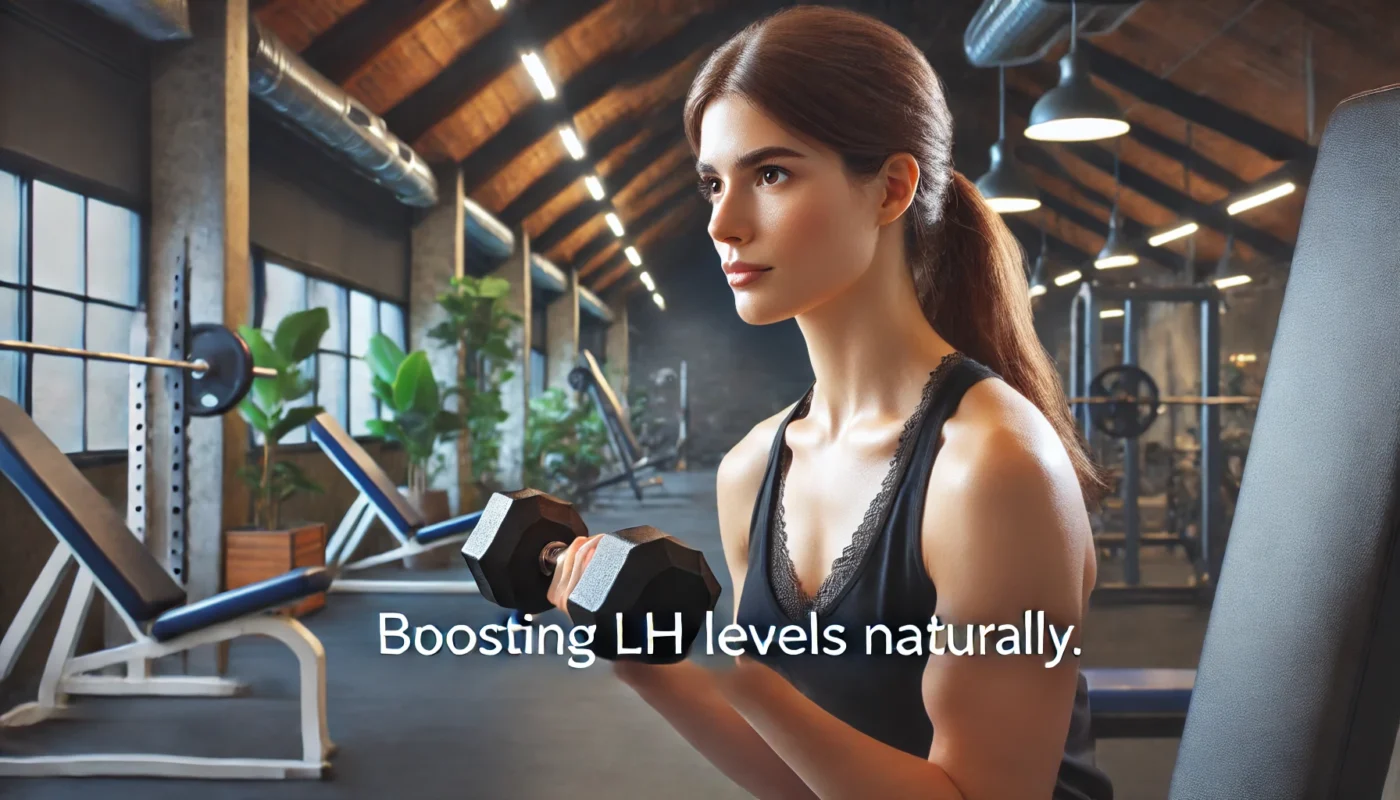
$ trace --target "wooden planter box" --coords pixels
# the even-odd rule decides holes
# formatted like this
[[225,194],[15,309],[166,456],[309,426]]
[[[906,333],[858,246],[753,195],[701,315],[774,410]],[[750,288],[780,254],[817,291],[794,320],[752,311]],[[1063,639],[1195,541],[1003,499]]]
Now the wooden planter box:
[[[290,529],[270,531],[241,529],[228,532],[226,536],[225,569],[225,583],[228,591],[275,577],[295,568],[310,566],[323,566],[326,542],[326,526],[321,522]],[[305,598],[294,604],[278,609],[276,613],[298,617],[325,606],[325,593],[321,592]]]

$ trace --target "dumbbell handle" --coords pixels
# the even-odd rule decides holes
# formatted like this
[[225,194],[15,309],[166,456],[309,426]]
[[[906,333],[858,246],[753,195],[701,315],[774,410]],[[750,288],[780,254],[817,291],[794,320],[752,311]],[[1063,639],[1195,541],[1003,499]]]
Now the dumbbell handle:
[[552,576],[556,567],[559,554],[568,548],[570,543],[564,542],[551,542],[542,549],[539,556],[539,564],[542,574],[548,576]]

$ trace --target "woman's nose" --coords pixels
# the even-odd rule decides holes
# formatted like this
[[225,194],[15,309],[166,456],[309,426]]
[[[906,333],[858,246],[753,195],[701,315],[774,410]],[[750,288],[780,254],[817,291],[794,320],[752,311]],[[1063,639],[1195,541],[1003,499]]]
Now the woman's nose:
[[752,239],[752,226],[749,220],[750,215],[741,197],[736,194],[725,194],[714,204],[708,230],[713,240],[734,245],[740,245]]

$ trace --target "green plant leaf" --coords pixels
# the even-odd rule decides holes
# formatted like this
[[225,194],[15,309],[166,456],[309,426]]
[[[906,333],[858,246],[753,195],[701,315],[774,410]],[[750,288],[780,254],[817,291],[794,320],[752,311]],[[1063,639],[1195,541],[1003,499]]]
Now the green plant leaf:
[[274,334],[274,346],[279,355],[290,364],[297,364],[313,356],[319,347],[321,339],[329,328],[329,314],[325,308],[318,307],[290,314],[283,318]]
[[284,416],[274,424],[273,429],[267,434],[270,440],[280,442],[286,435],[308,423],[325,410],[320,406],[302,406],[287,409]]
[[[240,334],[248,346],[256,366],[273,368],[284,374],[290,368],[290,364],[270,345],[260,330],[246,326],[240,326]],[[282,379],[279,374],[279,378],[255,378],[253,382],[253,394],[262,410],[269,413],[277,408],[282,402],[282,394],[279,384]]]
[[423,414],[435,414],[439,406],[437,384],[425,352],[416,351],[403,360],[393,381],[394,399],[394,408],[400,412],[413,411]]
[[406,357],[402,349],[392,340],[382,334],[374,334],[370,339],[365,359],[370,367],[374,377],[387,383],[392,384],[398,371]]
[[266,434],[269,428],[269,422],[266,414],[255,403],[251,395],[247,395],[239,402],[239,410],[241,415],[255,431]]
[[391,409],[394,407],[393,387],[390,383],[383,380],[376,376],[371,376],[372,385],[372,389],[374,396]]
[[493,276],[489,276],[481,279],[478,291],[480,297],[493,300],[507,296],[510,289],[510,284],[507,279]]

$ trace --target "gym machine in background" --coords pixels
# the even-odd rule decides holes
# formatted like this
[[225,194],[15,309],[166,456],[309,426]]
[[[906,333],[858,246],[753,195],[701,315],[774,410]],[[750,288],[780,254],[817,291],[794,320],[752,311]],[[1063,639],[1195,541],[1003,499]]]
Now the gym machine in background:
[[[1253,406],[1259,399],[1249,396],[1220,396],[1219,314],[1221,293],[1214,286],[1172,287],[1111,287],[1085,282],[1072,302],[1070,332],[1070,404],[1092,450],[1098,433],[1122,442],[1123,469],[1120,490],[1123,534],[1096,533],[1096,545],[1123,552],[1123,582],[1100,584],[1093,592],[1096,603],[1209,603],[1228,539],[1224,505],[1224,468],[1221,443],[1220,410],[1223,406]],[[1167,533],[1143,534],[1140,513],[1141,474],[1139,437],[1152,425],[1164,405],[1185,405],[1199,408],[1198,440],[1199,510],[1196,516],[1196,536],[1189,536],[1186,521],[1180,520]],[[1138,314],[1147,303],[1192,303],[1199,309],[1201,382],[1199,396],[1162,396],[1153,378],[1135,365],[1139,359]],[[1143,584],[1139,559],[1143,546],[1181,546],[1191,563],[1192,576],[1182,584]],[[1102,342],[1101,312],[1104,301],[1122,303],[1122,363],[1099,371],[1098,361]]]
[[[629,482],[636,500],[642,501],[644,488],[663,485],[659,475],[644,479],[637,477],[643,472],[663,469],[677,461],[679,450],[672,449],[657,453],[645,453],[628,421],[626,413],[592,352],[585,349],[579,354],[579,365],[569,372],[569,385],[576,391],[587,391],[604,422],[612,449],[620,467],[617,473],[597,481],[581,490],[584,495],[623,481]],[[679,444],[684,445],[683,437]]]

